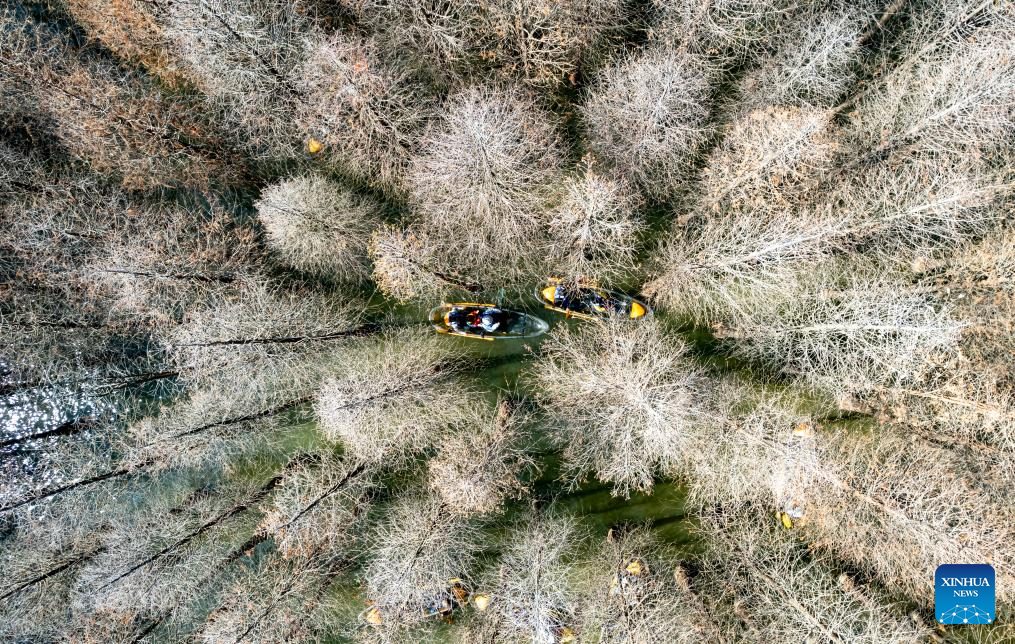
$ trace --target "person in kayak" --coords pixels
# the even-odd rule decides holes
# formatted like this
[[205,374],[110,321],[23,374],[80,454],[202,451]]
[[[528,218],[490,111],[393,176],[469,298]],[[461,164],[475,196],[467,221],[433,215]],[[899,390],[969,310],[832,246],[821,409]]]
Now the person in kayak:
[[447,319],[450,326],[455,332],[482,335],[503,330],[505,322],[505,312],[495,307],[482,308],[478,307],[469,308],[461,307],[455,307],[448,315]]
[[583,313],[595,313],[600,314],[609,312],[616,313],[624,313],[624,303],[605,297],[599,290],[577,286],[567,287],[562,285],[557,287],[554,293],[554,305],[562,309]]
[[500,330],[502,326],[504,318],[504,312],[499,309],[493,308],[488,308],[483,311],[479,318],[478,326],[485,332],[494,332]]
[[650,309],[643,303],[632,297],[603,288],[569,281],[563,281],[559,278],[549,278],[544,284],[536,287],[535,296],[543,303],[544,307],[581,318],[596,319],[615,317],[638,319],[652,314]]

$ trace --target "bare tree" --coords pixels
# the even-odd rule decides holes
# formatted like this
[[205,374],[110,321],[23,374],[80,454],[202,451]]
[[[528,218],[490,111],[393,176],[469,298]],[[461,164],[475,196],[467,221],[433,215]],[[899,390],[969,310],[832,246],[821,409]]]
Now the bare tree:
[[594,154],[647,192],[657,195],[667,195],[673,191],[689,168],[690,157],[708,134],[709,94],[713,71],[706,59],[659,46],[653,46],[604,70],[590,90],[582,109],[589,147]]
[[552,118],[541,109],[535,99],[517,90],[474,87],[449,97],[442,119],[428,133],[423,141],[421,154],[413,160],[408,180],[411,198],[421,217],[419,225],[428,231],[430,241],[439,245],[439,255],[448,258],[449,264],[472,267],[484,277],[495,277],[501,283],[530,276],[539,270],[528,267],[530,263],[538,263],[538,250],[528,242],[539,235],[542,211],[547,205],[552,184],[561,162]]
[[544,343],[528,378],[542,407],[554,423],[553,441],[563,449],[565,470],[578,481],[591,474],[613,485],[614,493],[628,496],[632,490],[649,491],[657,474],[671,472],[684,462],[686,451],[698,423],[707,422],[707,383],[684,357],[685,346],[664,334],[658,324],[650,320],[633,324],[619,319],[572,329],[558,327]]
[[810,14],[799,19],[793,19],[787,27],[779,30],[779,47],[769,56],[763,57],[756,68],[748,73],[741,86],[741,109],[774,106],[820,107],[833,108],[857,78],[857,59],[861,56],[862,44],[869,32],[874,3],[860,2]]
[[[0,639],[92,641],[481,641],[911,641],[929,637],[918,616],[908,622],[882,591],[925,610],[933,593],[926,571],[942,561],[989,560],[998,572],[1000,606],[1011,605],[1015,566],[1015,379],[1010,372],[1015,295],[1009,222],[1015,13],[989,0],[857,3],[774,0],[465,0],[294,2],[235,0],[59,0],[0,9],[0,541]],[[505,343],[464,343],[403,322],[444,298],[498,301],[547,277],[628,287],[645,272],[659,316],[561,325],[523,359],[519,390],[506,399],[481,383],[504,376],[513,387],[518,353]],[[677,556],[643,529],[615,528],[598,544],[560,507],[560,493],[593,476],[615,496],[652,492],[656,477],[678,477],[690,520],[703,527],[705,552]],[[349,299],[370,275],[389,301]],[[703,322],[714,332],[688,349],[679,335]],[[530,515],[497,517],[536,493]]]
[[483,10],[480,16],[484,34],[485,54],[502,66],[519,75],[528,83],[539,86],[553,86],[568,78],[574,85],[575,76],[606,38],[622,29],[625,21],[623,3],[617,0],[566,0],[562,2],[527,2],[523,0],[492,0],[482,3]]
[[732,410],[726,422],[702,437],[692,458],[688,476],[689,501],[698,508],[735,507],[750,503],[769,509],[780,516],[786,514],[790,522],[801,517],[808,492],[819,470],[819,457],[815,423],[812,415],[799,410],[806,405],[790,394],[767,394],[759,397],[740,382],[723,382],[718,388],[717,405]]
[[[925,602],[933,601],[933,584],[926,579],[925,569],[944,559],[990,558],[1000,579],[1012,579],[1011,526],[1008,508],[1001,507],[964,475],[967,464],[951,450],[913,442],[905,436],[882,432],[877,435],[832,437],[822,451],[819,484],[814,487],[807,512],[806,530],[837,555],[863,565],[876,573],[885,583]],[[999,602],[1003,602],[1008,583],[998,581]]]
[[201,639],[216,642],[226,639],[272,641],[312,641],[339,627],[328,595],[331,585],[352,565],[352,553],[359,544],[367,503],[365,498],[370,484],[371,471],[363,465],[342,461],[328,450],[320,454],[319,460],[290,468],[284,475],[259,528],[263,540],[272,539],[276,552],[261,559],[258,565],[242,571],[222,593],[223,601],[210,615],[200,630]]
[[444,606],[452,606],[462,600],[455,592],[457,580],[467,585],[481,541],[475,524],[449,511],[440,500],[431,496],[406,495],[393,505],[368,539],[369,562],[364,573],[366,595],[379,615],[381,624],[367,627],[380,631],[383,640],[397,641],[406,629],[419,625]]
[[0,143],[0,158],[3,162],[0,166],[0,193],[7,197],[12,197],[16,195],[20,187],[44,185],[45,179],[45,171],[38,159],[5,143]]
[[[803,175],[779,175],[769,158],[765,163],[765,180],[749,181],[750,171],[724,179],[711,202],[720,215],[702,213],[703,221],[678,231],[673,238],[664,241],[658,262],[658,276],[646,285],[645,292],[662,304],[709,321],[744,318],[752,308],[751,301],[783,297],[794,288],[797,272],[824,260],[860,251],[887,264],[925,252],[932,248],[954,245],[983,234],[1000,219],[999,198],[1010,189],[991,173],[961,166],[929,170],[919,164],[876,168],[841,183],[825,203],[811,203],[815,181],[805,163],[792,171]],[[822,137],[819,116],[817,136]],[[822,157],[813,164],[820,169]]]
[[[20,395],[27,391],[42,393],[47,389],[55,390],[54,398],[78,395],[88,397],[128,390],[152,382],[175,377],[176,371],[168,369],[149,346],[137,327],[114,325],[108,326],[59,300],[65,294],[60,290],[48,291],[40,288],[36,293],[38,307],[18,309],[15,315],[0,320],[0,331],[6,343],[1,354],[3,363],[0,380],[5,395]],[[27,295],[31,290],[25,289],[22,294]]]
[[930,155],[930,159],[952,155],[966,156],[990,151],[1012,131],[1013,76],[1015,69],[1010,63],[1013,45],[1010,37],[1011,17],[1006,23],[989,25],[977,30],[974,38],[947,37],[933,53],[927,53],[921,43],[913,43],[912,63],[898,73],[890,74],[878,91],[865,96],[857,105],[856,116],[850,129],[850,143],[862,151],[861,161],[900,151]]
[[[979,0],[941,0],[937,2],[917,5],[909,7],[910,23],[907,30],[895,44],[896,48],[912,54],[919,51],[918,47],[921,42],[928,52],[937,48],[950,37],[959,34],[964,27],[990,25],[1004,26],[1013,18],[1009,7],[983,2]],[[905,64],[912,64],[911,59],[905,59]]]
[[730,346],[740,355],[772,364],[810,385],[840,397],[886,387],[903,386],[929,357],[942,350],[954,349],[963,324],[951,318],[948,308],[938,309],[922,294],[876,277],[853,276],[842,282],[820,276],[782,307],[778,301],[762,302],[748,321],[721,332],[737,341]]
[[[99,175],[54,171],[44,167],[38,157],[5,147],[4,154],[5,170],[4,199],[0,205],[0,241],[3,250],[0,263],[7,288],[0,292],[5,305],[4,324],[29,331],[48,322],[57,334],[63,322],[88,320],[88,326],[100,325],[104,320],[100,305],[88,306],[88,299],[75,292],[81,287],[79,268],[103,249],[102,239],[123,226],[129,200],[122,190],[107,188]],[[7,358],[8,365],[14,366],[15,360]]]
[[829,128],[828,111],[810,108],[769,107],[745,112],[725,128],[723,139],[711,153],[702,174],[700,203],[696,212],[703,216],[727,216],[750,212],[782,213],[795,206],[810,205],[817,201],[812,193],[816,178],[830,169],[838,144]]
[[[179,517],[208,505],[208,478],[184,476],[160,480],[157,485],[138,494],[111,496],[97,504],[82,504],[82,498],[51,515],[45,512],[20,525],[17,543],[23,546],[35,539],[37,558],[26,557],[22,551],[16,559],[8,558],[11,586],[4,596],[4,635],[12,639],[37,638],[53,639],[63,637],[84,641],[141,640],[172,613],[177,622],[169,632],[179,637],[200,610],[194,600],[215,591],[215,578],[222,568],[236,560],[246,548],[242,544],[217,565],[211,565],[211,550],[206,542],[187,551],[185,565],[175,569],[165,565],[161,570],[168,579],[146,579],[139,584],[154,590],[157,595],[149,597],[143,592],[129,605],[111,605],[96,609],[82,585],[83,581],[92,582],[96,570],[109,570],[110,548],[119,548],[121,554],[133,554],[142,547],[125,547],[122,539],[130,535],[143,540],[163,528],[169,536],[177,534]],[[166,556],[179,555],[202,535],[194,532],[189,540],[165,546]],[[138,582],[130,571],[122,577],[113,579],[112,584]],[[171,592],[159,593],[159,584],[176,581]],[[40,565],[28,571],[18,570],[19,565]],[[200,567],[209,567],[208,574],[198,575]],[[150,564],[164,555],[155,552]],[[206,525],[205,531],[212,530],[217,525]],[[27,571],[29,578],[17,577]]]
[[341,442],[347,452],[356,458],[369,463],[396,465],[428,448],[441,445],[451,428],[474,416],[473,390],[454,378],[458,368],[455,349],[430,332],[421,331],[397,337],[391,336],[368,342],[361,342],[356,349],[338,357],[333,369],[333,375],[320,390],[315,406],[322,430],[329,439]]
[[297,126],[294,110],[300,103],[300,88],[296,76],[307,59],[307,38],[311,36],[304,18],[293,3],[275,2],[250,2],[246,0],[184,0],[159,6],[158,16],[169,45],[185,71],[223,114],[225,124],[237,129],[247,151],[256,158],[292,158],[300,151],[306,137]]
[[201,614],[202,593],[215,593],[225,571],[251,546],[244,539],[244,527],[255,521],[259,507],[281,480],[281,474],[252,481],[223,483],[216,494],[208,494],[209,488],[199,489],[170,511],[157,507],[112,526],[112,530],[103,538],[104,549],[83,568],[77,581],[70,636],[83,638],[139,639],[171,614],[179,627]]
[[258,215],[268,234],[268,244],[285,263],[312,274],[329,275],[345,281],[357,281],[366,277],[370,269],[367,257],[367,244],[371,231],[379,222],[378,210],[368,202],[354,195],[335,182],[318,174],[290,179],[274,185],[265,190],[257,204]]
[[795,267],[830,256],[845,224],[833,211],[815,202],[812,192],[816,177],[829,168],[837,146],[829,135],[827,114],[815,109],[771,108],[747,112],[729,125],[720,144],[713,150],[702,173],[701,196],[694,210],[681,218],[671,237],[663,240],[655,265],[657,276],[644,287],[644,292],[661,304],[707,321],[742,316],[752,298],[763,299],[782,294],[795,278]]
[[884,392],[865,401],[883,415],[932,440],[961,451],[987,470],[986,478],[996,481],[997,491],[1009,488],[1015,460],[1015,399],[1012,392],[1012,378],[1005,365],[1013,347],[1009,330],[1015,316],[1014,257],[1009,230],[999,230],[977,242],[963,245],[950,252],[919,258],[911,265],[919,288],[933,300],[953,308],[955,316],[967,324],[962,330],[959,351],[929,360],[911,386]]
[[[21,516],[52,516],[62,511],[73,513],[67,508],[99,506],[124,490],[130,482],[131,468],[123,466],[114,453],[122,448],[122,441],[116,433],[104,431],[93,437],[86,434],[79,440],[62,441],[45,449],[45,453],[31,458],[16,454],[6,456],[0,484],[0,515],[10,522]],[[45,467],[41,472],[33,466]],[[29,467],[15,467],[19,463]]]
[[[68,629],[71,616],[68,608],[75,594],[75,581],[81,568],[105,550],[102,537],[112,523],[122,522],[128,509],[125,504],[117,503],[115,493],[97,498],[79,494],[69,502],[48,506],[42,503],[28,511],[4,516],[5,534],[0,546],[0,636],[10,640],[29,639],[40,640],[57,638]],[[152,504],[165,510],[180,500],[180,492],[167,487],[161,497],[149,496],[142,500],[142,505]],[[57,470],[51,474],[58,478],[61,473]]]
[[929,361],[912,386],[879,392],[862,400],[851,399],[846,402],[869,413],[876,413],[880,420],[891,423],[929,443],[955,451],[976,468],[978,480],[1000,497],[1010,498],[1015,478],[1015,400],[1011,389],[1010,378],[1005,369],[992,361],[986,362],[960,354]]
[[691,590],[685,570],[669,555],[646,527],[623,527],[611,529],[606,538],[589,559],[580,562],[579,567],[587,578],[583,583],[583,598],[580,630],[583,641],[605,643],[665,641],[669,642],[728,641],[700,599]]
[[200,112],[180,98],[170,98],[140,78],[121,72],[116,67],[100,65],[87,66],[70,63],[43,90],[38,102],[54,121],[53,131],[73,154],[87,160],[93,169],[121,175],[126,186],[131,188],[177,184],[202,185],[213,179],[227,179],[236,172],[220,153],[221,144],[203,124]]
[[[342,351],[342,344],[372,331],[373,327],[363,324],[358,306],[337,303],[319,294],[312,295],[304,290],[279,288],[264,282],[251,282],[237,299],[220,298],[200,309],[189,313],[183,324],[171,330],[163,339],[174,362],[179,368],[185,381],[194,386],[209,384],[231,385],[243,399],[267,406],[308,395],[318,386],[326,372],[329,360]],[[251,388],[253,382],[260,382],[264,387]],[[250,381],[250,375],[264,376]]]
[[795,4],[784,0],[708,0],[704,2],[696,2],[692,0],[653,0],[650,6],[652,22],[649,29],[650,38],[678,51],[710,55],[729,65],[746,58],[748,54],[766,45],[770,36],[787,16],[793,15]]
[[67,628],[67,604],[72,596],[73,582],[77,565],[92,556],[95,550],[67,550],[71,555],[64,558],[58,558],[48,551],[46,540],[37,541],[29,539],[10,540],[1,556],[5,581],[9,581],[1,593],[5,597],[0,612],[0,635],[11,641],[57,639]]
[[834,194],[837,215],[847,222],[844,241],[876,257],[880,255],[890,262],[898,259],[900,253],[912,256],[959,245],[964,242],[982,237],[1003,219],[1001,199],[1011,192],[1011,183],[992,170],[978,167],[979,163],[957,160],[950,163],[925,167],[920,162],[895,164],[857,173],[851,180],[844,182]]
[[419,68],[418,73],[442,85],[453,85],[471,73],[473,65],[482,53],[482,28],[479,16],[482,11],[482,4],[473,0],[457,0],[450,2],[439,0],[365,0],[355,2],[352,11],[360,22],[367,24],[375,33],[382,54],[407,51],[412,53],[403,63]]
[[329,451],[322,452],[318,463],[299,464],[286,472],[260,525],[261,532],[273,537],[275,547],[280,556],[287,559],[309,558],[318,553],[330,557],[347,554],[356,545],[359,535],[357,531],[367,505],[366,498],[374,472],[365,465],[337,457]]
[[887,585],[926,602],[933,597],[933,584],[926,579],[925,571],[936,559],[989,556],[1001,576],[1011,575],[1011,554],[1005,544],[1011,529],[1005,501],[992,500],[972,468],[976,467],[961,451],[917,439],[909,429],[884,426],[876,432],[844,432],[838,427],[822,427],[808,414],[799,412],[800,401],[769,396],[716,432],[696,456],[691,477],[692,500],[703,507],[735,507],[750,504],[759,509],[749,521],[764,521],[800,532],[804,539],[878,575]]
[[317,642],[337,626],[331,613],[327,593],[332,583],[340,574],[348,571],[348,563],[325,556],[316,550],[305,555],[286,558],[268,555],[250,567],[241,571],[223,593],[225,600],[210,616],[197,635],[196,640],[210,643],[250,641],[261,642],[281,641],[294,642]]
[[18,179],[26,188],[0,208],[0,240],[5,252],[3,267],[11,287],[1,294],[9,312],[2,321],[12,340],[7,360],[25,384],[87,380],[91,374],[98,383],[110,376],[124,376],[123,383],[162,371],[152,361],[150,334],[156,326],[164,331],[179,322],[184,310],[213,295],[234,292],[260,256],[251,227],[236,220],[234,211],[212,196],[209,205],[181,198],[179,204],[131,194],[115,187],[104,186],[97,175],[36,169]]
[[[292,398],[279,401],[265,400],[262,393],[277,386],[270,375],[261,373],[248,376],[243,382],[244,388],[237,391],[236,385],[222,384],[208,386],[193,391],[187,399],[179,399],[161,409],[158,414],[143,418],[128,427],[130,442],[124,450],[123,464],[127,469],[140,472],[182,467],[211,467],[224,464],[244,454],[275,451],[277,443],[286,432],[308,421],[312,417],[308,408],[311,396],[298,390],[291,393]],[[243,395],[250,390],[254,395]]]
[[522,496],[527,489],[519,477],[535,464],[522,445],[523,434],[520,426],[526,421],[523,414],[506,400],[500,400],[494,409],[484,401],[471,405],[467,415],[463,415],[454,434],[440,444],[438,454],[428,461],[429,485],[432,491],[451,511],[465,515],[490,513],[500,508],[507,498]]
[[563,200],[553,209],[548,228],[550,247],[548,252],[552,269],[557,274],[567,279],[608,284],[625,278],[635,269],[638,245],[645,226],[643,219],[636,213],[642,202],[623,179],[610,179],[593,170],[591,161],[587,161],[580,174],[565,181]]
[[1015,320],[1015,254],[1012,249],[1012,232],[1008,229],[998,229],[976,241],[964,244],[947,253],[915,258],[912,267],[923,291],[927,292],[934,300],[953,307],[958,318],[968,322],[969,326],[964,330],[963,349],[976,364],[976,368],[981,369],[1003,362],[1013,347],[1010,335],[1007,331]]
[[64,4],[73,19],[87,31],[90,36],[98,40],[122,59],[142,64],[149,71],[171,86],[183,86],[191,81],[175,59],[159,20],[159,5],[137,0],[66,0]]
[[168,185],[204,185],[215,175],[226,179],[237,169],[217,152],[217,137],[205,124],[201,111],[193,101],[164,92],[146,77],[97,59],[45,26],[19,16],[3,16],[10,29],[10,53],[0,64],[5,79],[4,90],[12,104],[17,104],[52,136],[56,137],[70,155],[85,160],[93,170],[120,178],[127,188],[144,188]]
[[361,179],[372,180],[384,188],[397,191],[404,187],[403,181],[410,150],[418,146],[420,130],[433,112],[432,99],[421,91],[397,68],[378,60],[373,42],[360,40],[339,33],[310,47],[306,62],[299,72],[298,87],[304,104],[297,111],[303,127],[310,136],[316,137],[326,146],[322,153],[342,169]]
[[658,260],[658,275],[643,287],[643,291],[654,301],[676,312],[690,315],[706,323],[750,324],[757,311],[771,306],[772,301],[784,302],[792,299],[801,287],[798,278],[803,266],[810,266],[834,256],[835,247],[832,243],[839,235],[844,222],[834,218],[833,213],[818,211],[788,216],[753,212],[704,223],[700,228],[683,231],[664,241]]
[[22,127],[31,121],[37,108],[33,93],[25,85],[25,81],[19,82],[19,75],[27,77],[33,66],[42,66],[49,57],[58,57],[62,52],[61,44],[57,39],[38,33],[38,23],[25,16],[17,7],[5,6],[0,11],[0,23],[5,27],[0,34],[0,41],[5,53],[4,60],[0,64],[0,97],[4,105],[4,111],[0,123],[6,127]]
[[359,8],[360,18],[375,30],[389,52],[409,50],[424,76],[436,79],[441,85],[456,85],[489,69],[509,78],[514,77],[537,87],[552,87],[568,80],[574,84],[576,74],[592,61],[605,41],[623,28],[626,20],[624,6],[616,0],[566,0],[558,2],[531,3],[514,0],[456,0],[452,2],[413,2],[405,0],[371,0]]
[[[129,489],[147,474],[190,458],[195,462],[214,461],[230,450],[219,445],[193,442],[176,450],[141,450],[124,426],[153,411],[179,374],[149,337],[154,326],[166,333],[188,305],[208,292],[228,290],[234,277],[227,271],[250,261],[250,239],[223,213],[192,212],[174,205],[157,206],[116,189],[100,189],[89,175],[24,173],[19,181],[41,182],[5,210],[5,245],[17,277],[5,295],[3,323],[11,344],[4,348],[4,394],[16,434],[3,436],[5,456],[25,466],[5,472],[3,512],[29,512],[34,508],[93,502],[87,499],[107,499],[108,491]],[[63,411],[45,416],[38,413],[49,405]],[[119,255],[125,263],[112,262]],[[128,259],[127,248],[136,250]]]
[[[713,307],[737,308],[736,299],[761,288],[777,292],[786,287],[784,261],[812,263],[840,246],[852,251],[855,243],[894,259],[898,252],[922,251],[930,243],[957,243],[982,233],[996,216],[989,211],[993,200],[1006,190],[1005,183],[978,166],[976,159],[952,159],[947,165],[916,161],[899,167],[883,163],[895,151],[914,149],[908,143],[880,141],[897,127],[875,117],[880,109],[908,118],[907,106],[915,100],[901,94],[917,96],[908,83],[916,82],[923,93],[934,84],[918,80],[921,56],[935,50],[957,58],[970,45],[946,46],[954,31],[977,16],[975,10],[947,23],[931,44],[921,45],[914,57],[891,69],[872,89],[861,92],[860,113],[869,105],[875,122],[867,132],[876,143],[859,145],[856,133],[847,135],[847,146],[838,146],[829,122],[844,106],[798,113],[807,120],[783,131],[758,128],[764,121],[743,118],[732,127],[704,173],[707,194],[684,219],[708,219],[712,210],[723,212],[731,206],[741,209],[748,218],[730,227],[723,219],[664,247],[670,267],[648,288],[656,297],[708,317],[724,315]],[[1002,90],[992,90],[1004,75],[1003,67],[992,69],[985,63],[985,74],[993,74],[981,92],[970,93],[968,100],[955,98],[954,110],[984,110],[984,118],[1004,102]],[[966,122],[955,120],[953,108],[946,108],[917,127],[952,132],[928,136],[936,142],[951,137],[969,141]],[[797,181],[785,182],[779,166],[798,160],[802,151],[813,161],[797,166]],[[992,28],[983,27],[982,37],[988,42],[970,54],[970,60],[987,60],[991,54]],[[772,208],[777,216],[794,205],[785,235],[782,215],[771,219],[749,217],[754,211]],[[768,152],[756,155],[753,147],[738,148],[757,132],[759,141],[771,141]],[[834,198],[823,204],[815,203],[813,186],[821,182]],[[771,188],[755,192],[763,182],[781,186],[774,194]],[[804,200],[784,202],[782,196],[794,192]],[[794,120],[783,117],[769,123],[791,125]],[[737,241],[749,228],[763,231]],[[876,96],[883,96],[884,108],[878,108]],[[739,259],[748,258],[755,266],[744,266]],[[744,249],[727,254],[732,245]],[[940,156],[944,149],[927,151]],[[902,138],[917,136],[917,129]],[[892,93],[893,87],[909,88]],[[718,272],[708,275],[710,265]]]
[[734,637],[740,636],[752,641],[804,639],[825,642],[912,642],[926,636],[925,629],[903,616],[901,608],[879,593],[844,574],[837,575],[827,558],[807,554],[785,533],[779,534],[773,523],[745,510],[728,513],[712,513],[704,517],[702,529],[708,536],[708,548],[703,563],[704,593],[716,607],[713,613],[724,617],[723,631]]
[[372,234],[368,249],[374,266],[373,279],[385,294],[399,301],[417,300],[427,302],[443,297],[447,298],[448,294],[475,293],[485,290],[483,286],[473,281],[471,276],[461,274],[463,270],[473,271],[474,267],[458,265],[452,266],[449,258],[438,252],[436,236],[424,226],[412,226],[406,229],[389,226],[381,226]]
[[573,567],[585,536],[574,519],[563,515],[532,515],[518,524],[503,550],[499,567],[480,588],[489,598],[489,606],[484,617],[499,636],[511,639],[545,643],[563,641],[568,634],[574,637],[578,623],[579,595]]
[[238,296],[260,270],[259,261],[263,257],[253,226],[239,220],[233,204],[209,194],[208,205],[188,201],[178,204],[129,201],[124,205],[123,224],[106,235],[94,256],[80,270],[81,278],[87,282],[93,292],[101,292],[108,298],[107,313],[111,319],[140,324],[150,329],[159,328],[166,334],[167,329],[181,322],[186,311],[204,306],[218,299]]

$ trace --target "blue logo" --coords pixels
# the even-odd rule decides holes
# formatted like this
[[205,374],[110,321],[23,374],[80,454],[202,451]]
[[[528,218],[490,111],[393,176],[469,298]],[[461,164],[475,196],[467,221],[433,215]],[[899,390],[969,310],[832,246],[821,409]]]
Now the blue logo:
[[935,574],[936,585],[935,594],[935,611],[938,622],[942,624],[992,624],[995,618],[995,571],[990,564],[943,564],[938,567]]

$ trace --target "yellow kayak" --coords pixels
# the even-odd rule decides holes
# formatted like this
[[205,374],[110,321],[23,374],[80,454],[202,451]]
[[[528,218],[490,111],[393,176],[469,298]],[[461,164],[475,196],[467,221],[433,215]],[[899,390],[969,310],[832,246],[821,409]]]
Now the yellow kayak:
[[652,312],[648,305],[637,299],[621,293],[602,288],[578,284],[564,284],[560,280],[551,278],[545,284],[536,287],[535,294],[545,308],[559,312],[571,317],[590,320],[616,316],[638,319],[650,316]]

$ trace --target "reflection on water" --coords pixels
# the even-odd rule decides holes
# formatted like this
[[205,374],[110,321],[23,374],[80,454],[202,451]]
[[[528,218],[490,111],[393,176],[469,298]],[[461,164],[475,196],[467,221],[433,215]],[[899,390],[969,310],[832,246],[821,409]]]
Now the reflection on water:
[[0,425],[3,429],[0,438],[5,443],[13,439],[18,439],[54,431],[68,424],[79,422],[92,422],[116,412],[116,406],[109,397],[98,397],[80,389],[40,387],[16,392],[5,397],[0,403]]
[[[15,391],[0,397],[0,483],[23,490],[27,483],[34,488],[50,487],[66,481],[65,467],[58,466],[56,459],[70,451],[109,450],[109,438],[123,428],[124,423],[151,411],[172,392],[167,386],[114,390],[83,386],[44,386]],[[14,491],[6,488],[0,495],[5,496]]]
[[2,461],[2,475],[8,482],[32,480],[33,487],[43,487],[61,483],[65,478],[60,468],[52,466],[62,441],[66,441],[68,436],[73,436],[75,441],[89,440],[101,428],[115,423],[120,413],[117,397],[96,396],[80,388],[54,387],[40,387],[12,393],[0,400],[0,457]]

